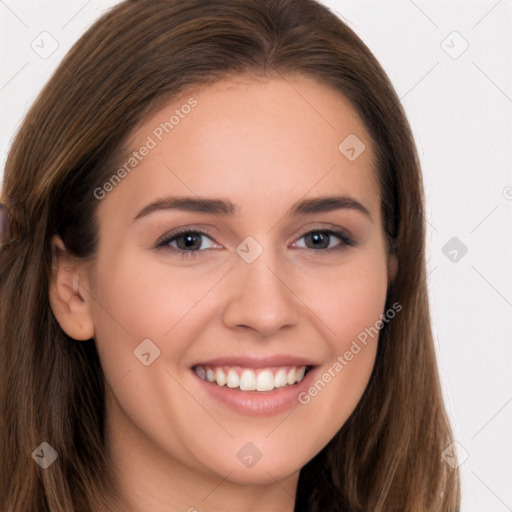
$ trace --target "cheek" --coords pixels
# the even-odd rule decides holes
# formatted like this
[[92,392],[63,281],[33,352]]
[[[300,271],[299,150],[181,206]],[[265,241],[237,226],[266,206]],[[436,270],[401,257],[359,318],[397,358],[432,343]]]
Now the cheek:
[[149,264],[137,255],[126,253],[115,258],[99,260],[91,287],[92,307],[95,326],[95,336],[99,354],[108,381],[112,384],[119,380],[128,371],[141,366],[134,353],[142,342],[148,339],[171,360],[178,361],[182,353],[186,351],[188,341],[185,337],[176,335],[184,320],[194,315],[196,306],[219,278],[215,275],[207,274],[198,276],[196,270],[194,276],[186,269],[167,269],[161,265]]
[[[380,252],[364,255],[351,265],[336,267],[329,276],[317,281],[316,293],[309,287],[303,289],[304,302],[315,312],[319,319],[318,325],[322,324],[329,350],[329,362],[318,369],[317,378],[313,384],[299,400],[309,412],[308,418],[314,428],[323,429],[327,436],[333,436],[346,421],[357,405],[368,383],[374,364],[378,345],[379,329],[382,325],[381,319],[384,312],[387,289],[387,274],[384,256],[380,258]],[[323,288],[325,293],[318,292]]]
[[383,312],[384,308],[387,289],[387,282],[385,274],[376,266],[372,269],[359,273],[355,271],[344,277],[335,295],[325,308],[326,317],[334,332],[333,342],[338,354],[348,350],[351,341],[356,339],[367,329],[373,326]]
[[[305,303],[309,306],[323,323],[325,333],[334,357],[343,353],[350,348],[351,342],[367,329],[375,325],[384,311],[387,289],[387,273],[385,257],[381,250],[377,248],[373,251],[362,251],[354,256],[345,264],[334,267],[328,272],[323,271],[303,281],[301,293]],[[315,286],[310,285],[315,282]]]

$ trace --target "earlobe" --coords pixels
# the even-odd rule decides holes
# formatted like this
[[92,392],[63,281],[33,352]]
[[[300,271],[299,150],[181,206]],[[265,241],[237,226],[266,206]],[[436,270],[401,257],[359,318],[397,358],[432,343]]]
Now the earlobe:
[[88,340],[94,336],[94,323],[91,315],[89,298],[85,290],[87,286],[87,275],[83,265],[75,258],[68,253],[60,236],[56,235],[51,240],[52,252],[52,275],[49,288],[49,299],[54,316],[65,333],[77,340]]

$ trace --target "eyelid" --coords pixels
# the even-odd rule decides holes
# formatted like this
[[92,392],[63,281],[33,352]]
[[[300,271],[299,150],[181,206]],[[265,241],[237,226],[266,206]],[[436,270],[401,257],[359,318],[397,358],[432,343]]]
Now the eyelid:
[[[210,253],[212,250],[216,250],[223,247],[217,242],[214,237],[205,230],[201,228],[192,226],[185,226],[171,231],[158,238],[153,247],[156,249],[167,249],[177,254],[182,258],[187,258],[200,257]],[[306,249],[315,253],[330,253],[359,245],[356,240],[349,231],[339,226],[329,225],[329,227],[317,225],[308,228],[307,230],[301,231],[299,236],[295,235],[293,246],[300,240],[313,233],[321,232],[326,233],[330,236],[334,236],[340,240],[340,243],[330,248],[321,248],[299,247],[302,249]],[[195,250],[185,250],[173,247],[170,244],[172,240],[182,234],[193,233],[209,238],[218,247]]]
[[[157,248],[166,246],[171,240],[181,234],[190,233],[196,233],[209,238],[216,244],[219,245],[212,235],[205,230],[204,229],[192,226],[186,226],[181,228],[177,228],[166,233],[158,238],[154,244],[152,248]],[[191,250],[186,252],[192,252]]]
[[357,244],[354,238],[345,230],[338,228],[312,228],[299,236],[294,243],[296,245],[297,241],[313,233],[326,233],[330,236],[334,236],[338,238],[340,242],[337,246],[326,249],[319,249],[305,248],[311,250],[317,252],[329,252],[338,248],[342,248],[345,246],[356,246]]
[[316,232],[324,232],[338,236],[344,242],[348,245],[356,245],[357,241],[356,237],[351,233],[351,231],[341,226],[328,223],[323,223],[312,223],[305,231],[301,229],[297,234],[293,235],[294,242],[303,237],[309,234]]

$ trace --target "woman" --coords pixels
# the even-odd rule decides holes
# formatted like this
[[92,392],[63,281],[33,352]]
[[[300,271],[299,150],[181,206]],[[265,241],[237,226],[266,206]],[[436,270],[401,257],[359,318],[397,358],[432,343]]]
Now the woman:
[[122,2],[94,24],[74,46],[28,113],[8,155],[2,191],[4,230],[0,267],[2,468],[0,487],[5,511],[246,510],[317,511],[456,511],[459,507],[459,474],[440,455],[453,442],[440,388],[431,331],[426,281],[424,205],[421,171],[408,122],[386,74],[360,39],[326,8],[312,0],[150,0]]

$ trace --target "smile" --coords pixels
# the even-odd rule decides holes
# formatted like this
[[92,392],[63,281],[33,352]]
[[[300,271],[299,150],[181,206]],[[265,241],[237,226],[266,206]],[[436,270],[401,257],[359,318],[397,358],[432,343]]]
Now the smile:
[[228,388],[235,389],[242,391],[261,391],[259,392],[271,391],[278,388],[293,386],[302,381],[309,369],[309,366],[289,366],[260,368],[256,369],[237,366],[215,366],[195,365],[194,370],[198,377],[205,381],[215,384],[221,387],[227,386]]

